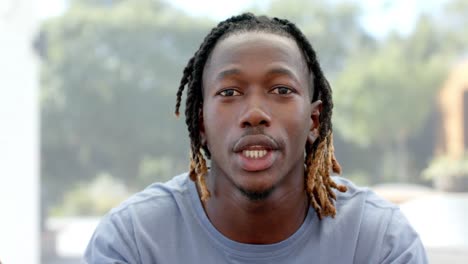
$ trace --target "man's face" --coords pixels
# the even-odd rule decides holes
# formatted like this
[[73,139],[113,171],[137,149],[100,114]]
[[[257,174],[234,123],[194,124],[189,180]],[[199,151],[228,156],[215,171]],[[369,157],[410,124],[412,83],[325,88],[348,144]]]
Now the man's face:
[[276,189],[303,181],[304,161],[304,148],[307,140],[314,141],[317,133],[319,111],[321,102],[310,103],[310,76],[302,54],[293,39],[269,33],[248,32],[231,35],[218,43],[209,58],[203,72],[203,118],[201,122],[201,133],[211,154],[211,170],[210,181],[214,181],[218,191],[229,191],[236,190],[248,195],[253,194],[263,199]]

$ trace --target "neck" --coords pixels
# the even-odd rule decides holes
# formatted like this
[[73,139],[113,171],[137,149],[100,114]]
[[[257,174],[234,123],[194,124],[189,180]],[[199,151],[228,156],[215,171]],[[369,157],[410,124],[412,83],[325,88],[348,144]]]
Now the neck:
[[209,188],[212,195],[204,205],[204,208],[212,224],[224,235],[232,240],[242,243],[257,244],[270,244],[279,242],[286,239],[299,229],[304,221],[308,211],[309,206],[308,197],[305,191],[303,173],[302,171],[300,177],[287,177],[290,179],[299,179],[277,186],[265,199],[255,200],[249,199],[247,196],[237,189],[230,188],[223,184],[218,184],[216,179],[223,179],[226,177],[217,177],[211,171],[208,177]]

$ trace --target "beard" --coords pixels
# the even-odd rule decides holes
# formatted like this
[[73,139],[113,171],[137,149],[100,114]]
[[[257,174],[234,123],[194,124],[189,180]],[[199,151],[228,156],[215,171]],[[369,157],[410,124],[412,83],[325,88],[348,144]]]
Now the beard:
[[271,187],[265,190],[260,191],[254,190],[248,190],[239,186],[237,186],[237,189],[247,198],[251,201],[262,201],[267,199],[271,194],[275,188],[275,186],[271,186]]

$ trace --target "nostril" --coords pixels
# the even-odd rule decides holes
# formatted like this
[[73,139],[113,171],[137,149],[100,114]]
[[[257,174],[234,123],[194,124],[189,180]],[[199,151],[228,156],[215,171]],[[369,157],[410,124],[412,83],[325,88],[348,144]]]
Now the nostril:
[[260,125],[268,126],[268,121],[264,120],[261,120],[259,124]]
[[242,128],[251,127],[260,126],[264,126],[268,127],[269,126],[269,122],[266,120],[261,120],[260,122],[256,122],[253,124],[250,122],[246,121],[242,123]]

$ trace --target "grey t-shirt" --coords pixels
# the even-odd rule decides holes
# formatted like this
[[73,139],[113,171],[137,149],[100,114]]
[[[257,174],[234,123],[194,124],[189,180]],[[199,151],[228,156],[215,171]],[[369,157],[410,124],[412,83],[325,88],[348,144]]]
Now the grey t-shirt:
[[85,253],[84,260],[88,263],[140,263],[144,264],[207,263],[333,263],[341,264],[350,263],[427,263],[426,253],[418,236],[397,207],[380,198],[366,188],[358,188],[349,181],[339,177],[334,177],[335,182],[348,186],[347,193],[337,193],[337,214],[334,219],[327,217],[320,221],[316,215],[314,209],[310,208],[307,216],[301,227],[290,237],[278,243],[265,245],[239,243],[224,236],[211,224],[203,209],[194,184],[188,178],[186,173],[175,177],[167,183],[156,183],[130,198],[103,218],[91,239]]

